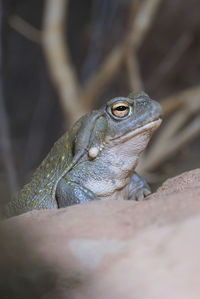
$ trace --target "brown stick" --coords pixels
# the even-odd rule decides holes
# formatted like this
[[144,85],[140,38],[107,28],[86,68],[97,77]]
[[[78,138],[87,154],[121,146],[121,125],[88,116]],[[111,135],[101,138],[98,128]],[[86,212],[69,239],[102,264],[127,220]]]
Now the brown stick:
[[[135,47],[134,39],[132,38],[129,43],[127,48],[126,59],[126,64],[129,82],[130,89],[133,91],[143,90],[143,84],[140,72],[140,68]],[[140,0],[136,0],[132,2],[130,6],[130,11],[128,27],[128,31],[134,30],[135,21],[140,7]]]
[[132,25],[132,30],[131,28],[129,37],[135,45],[135,49],[137,50],[139,48],[143,41],[147,33],[150,28],[153,21],[155,15],[162,0],[145,0],[147,1],[143,1],[137,14],[135,21]]
[[40,30],[39,30],[34,27],[29,23],[27,22],[19,16],[18,15],[14,15],[10,17],[8,22],[9,22],[10,27],[11,27],[19,33],[28,39],[36,43],[41,43],[41,34]]
[[162,100],[161,102],[164,112],[165,115],[168,115],[175,111],[189,101],[190,101],[190,105],[194,99],[200,100],[200,86],[197,86],[190,88],[173,95],[171,95]]
[[144,164],[140,166],[139,172],[145,172],[157,167],[167,159],[173,155],[175,153],[187,143],[188,143],[200,134],[200,119],[198,116],[192,123],[177,136],[176,136],[169,141],[168,142],[168,147],[163,147],[153,155],[149,156],[148,157],[148,158],[143,161]]
[[[180,111],[179,109],[160,132],[150,149],[147,153],[142,162],[139,166],[139,171],[148,171],[158,166],[170,156],[180,149],[185,143],[190,141],[192,138],[196,137],[198,133],[197,124],[196,122],[191,123],[191,124],[179,133],[178,132],[191,117],[200,111],[200,88],[199,86],[189,89],[179,93],[174,96],[170,96],[163,102],[168,105],[168,103],[174,103],[176,104],[175,108],[182,107]],[[191,133],[191,136],[188,134]]]
[[129,80],[129,85],[132,91],[136,91],[143,90],[143,83],[141,78],[140,69],[139,65],[138,60],[134,51],[130,51],[130,53],[127,57],[126,61],[128,74]]
[[59,96],[60,101],[64,114],[71,124],[81,116],[85,111],[79,100],[79,84],[76,75],[75,71],[71,63],[71,59],[70,58],[66,40],[64,40],[64,25],[66,18],[66,13],[68,1],[66,0],[60,0],[56,1],[52,0],[46,0],[44,12],[43,22],[42,39],[42,43],[45,56],[52,80],[56,86]]
[[171,49],[164,58],[163,60],[154,71],[154,72],[153,76],[150,76],[148,81],[145,85],[147,89],[155,90],[163,81],[169,77],[170,73],[172,73],[176,64],[179,61],[190,46],[193,40],[193,38],[191,34],[187,34],[184,32],[172,47]]

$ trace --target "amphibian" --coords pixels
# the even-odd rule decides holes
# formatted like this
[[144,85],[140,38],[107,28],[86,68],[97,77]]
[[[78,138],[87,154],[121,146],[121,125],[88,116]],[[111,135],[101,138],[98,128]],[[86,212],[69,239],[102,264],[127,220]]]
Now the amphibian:
[[100,109],[87,114],[78,120],[72,128],[66,133],[55,143],[50,152],[35,172],[30,183],[26,184],[15,198],[7,205],[6,210],[7,216],[17,215],[35,209],[53,209],[67,206],[92,200],[103,199],[142,199],[151,192],[147,183],[134,172],[138,162],[139,157],[146,147],[153,133],[160,125],[161,106],[157,102],[150,99],[148,95],[143,92],[139,92],[126,97],[118,97],[111,100]]

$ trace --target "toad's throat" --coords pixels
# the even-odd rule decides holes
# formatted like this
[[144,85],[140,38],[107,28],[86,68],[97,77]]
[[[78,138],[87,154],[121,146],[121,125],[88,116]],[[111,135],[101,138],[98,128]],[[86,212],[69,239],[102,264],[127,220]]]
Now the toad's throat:
[[121,143],[125,142],[130,139],[148,130],[151,135],[160,125],[162,121],[160,118],[156,120],[148,123],[142,126],[136,128],[136,129],[129,131],[124,134],[113,137],[108,137],[106,140],[105,139],[106,143],[112,142]]

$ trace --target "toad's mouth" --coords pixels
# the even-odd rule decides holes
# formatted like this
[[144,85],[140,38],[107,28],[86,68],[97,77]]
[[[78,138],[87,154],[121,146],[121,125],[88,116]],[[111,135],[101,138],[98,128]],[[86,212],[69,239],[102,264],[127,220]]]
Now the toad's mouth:
[[116,143],[123,142],[121,143],[125,142],[130,139],[144,132],[148,131],[150,135],[159,127],[162,121],[162,119],[160,118],[158,119],[153,121],[139,127],[138,127],[134,130],[129,131],[124,134],[113,137],[110,137],[106,139],[106,142],[112,142]]

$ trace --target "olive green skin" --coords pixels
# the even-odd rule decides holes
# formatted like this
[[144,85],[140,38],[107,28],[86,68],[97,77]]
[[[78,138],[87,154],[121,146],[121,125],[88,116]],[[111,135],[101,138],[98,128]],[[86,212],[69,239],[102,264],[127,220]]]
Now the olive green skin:
[[[67,132],[55,143],[50,152],[37,169],[34,174],[30,183],[26,184],[18,194],[6,207],[6,215],[9,216],[17,215],[35,209],[53,209],[77,203],[80,203],[94,199],[99,199],[95,193],[88,189],[85,185],[91,177],[94,181],[103,180],[110,182],[114,180],[112,171],[109,165],[109,155],[105,156],[106,150],[109,154],[109,143],[118,140],[118,136],[121,136],[159,118],[161,113],[161,108],[159,104],[150,99],[143,91],[135,94],[131,94],[128,98],[115,98],[111,100],[104,106],[98,110],[92,112],[85,115],[77,121],[71,129]],[[131,114],[121,119],[116,118],[112,116],[111,108],[114,103],[123,100],[127,101],[131,108]],[[134,173],[134,165],[130,171],[133,173],[131,182],[133,186],[133,190],[138,188],[133,184],[142,185],[142,188],[148,188],[144,180]],[[89,152],[91,148],[99,149],[96,157],[90,157]],[[133,191],[130,199],[136,198]]]

